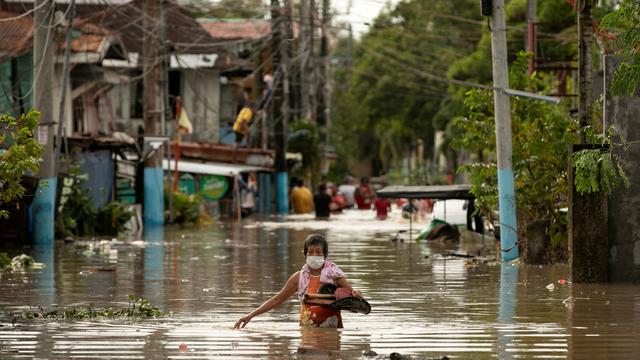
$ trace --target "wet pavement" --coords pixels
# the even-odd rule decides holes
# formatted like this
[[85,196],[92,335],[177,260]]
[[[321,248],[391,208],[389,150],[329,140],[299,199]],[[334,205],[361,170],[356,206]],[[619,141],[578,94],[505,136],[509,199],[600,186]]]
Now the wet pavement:
[[[408,241],[389,241],[395,231],[409,227],[407,222],[396,218],[381,222],[373,220],[373,213],[352,211],[328,221],[317,221],[308,216],[292,216],[286,219],[245,220],[241,223],[219,223],[207,228],[165,227],[146,234],[147,241],[117,241],[102,253],[97,242],[56,243],[53,257],[49,248],[35,248],[36,260],[47,263],[46,269],[26,272],[2,272],[0,282],[0,358],[169,358],[173,359],[220,358],[321,358],[365,359],[374,352],[382,359],[395,352],[415,358],[504,359],[638,359],[640,355],[640,286],[628,285],[581,285],[558,282],[569,278],[567,266],[528,266],[517,264],[471,264],[468,259],[443,257],[438,254],[452,250],[495,257],[494,239],[463,239],[459,245]],[[362,291],[374,310],[368,315],[343,313],[345,327],[342,331],[299,329],[299,304],[294,298],[276,310],[253,319],[244,330],[231,330],[236,320],[272,296],[303,263],[302,242],[312,232],[324,233],[330,241],[329,257],[344,270],[353,286]],[[129,293],[144,297],[170,315],[164,318],[148,320],[55,321],[19,321],[13,326],[8,315],[43,305],[46,311],[58,306],[125,306]]]

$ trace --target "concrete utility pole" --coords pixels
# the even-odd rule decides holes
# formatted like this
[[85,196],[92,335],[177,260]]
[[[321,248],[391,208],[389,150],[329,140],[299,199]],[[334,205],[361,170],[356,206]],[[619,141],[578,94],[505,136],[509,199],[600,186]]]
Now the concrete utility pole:
[[510,108],[509,95],[503,90],[509,88],[505,16],[504,15],[504,0],[493,0],[491,19],[492,64],[494,87],[494,103],[498,176],[499,199],[500,235],[503,262],[518,258],[516,208],[516,202],[514,184],[514,178],[512,166],[512,142]]
[[55,48],[55,30],[52,26],[55,7],[53,0],[37,0],[33,3],[35,8],[34,17],[35,29],[33,43],[33,62],[34,66],[33,85],[33,102],[34,108],[41,112],[40,126],[36,135],[38,142],[44,146],[43,160],[40,166],[40,183],[32,206],[33,216],[33,235],[35,244],[52,245],[54,237],[55,198],[57,186],[57,179],[55,175],[55,157],[54,138],[55,126],[53,112],[53,95]]
[[592,85],[592,75],[593,63],[592,56],[593,34],[592,5],[593,0],[582,0],[578,2],[580,7],[578,11],[579,58],[579,110],[580,142],[585,144],[586,140],[583,128],[592,123],[593,106]]
[[67,28],[65,38],[65,44],[63,68],[63,81],[62,81],[58,121],[57,127],[55,149],[55,176],[57,179],[60,165],[60,158],[64,124],[66,99],[70,72],[69,66],[71,47],[73,28],[73,21],[75,17],[75,0],[71,0],[69,6],[70,10],[67,16]]
[[279,214],[288,214],[288,178],[286,162],[286,137],[285,120],[283,114],[283,97],[286,73],[282,64],[282,56],[284,52],[281,48],[281,38],[282,34],[281,17],[282,10],[278,0],[271,0],[272,47],[271,46],[274,75],[274,81],[272,115],[272,121],[275,125],[275,129],[276,157],[275,161],[276,171],[276,209]]
[[[155,136],[159,135],[160,122],[163,110],[162,91],[163,68],[160,50],[162,46],[158,38],[161,32],[160,21],[160,2],[165,0],[145,0],[143,6],[144,16],[143,20],[144,36],[143,41],[143,108],[144,130],[145,136]],[[143,217],[145,226],[162,225],[164,221],[164,204],[163,181],[162,159],[160,150],[156,152],[144,161],[144,198]]]
[[330,100],[329,55],[328,49],[330,18],[330,0],[323,0],[322,19],[321,33],[322,33],[320,48],[320,57],[321,63],[319,68],[320,76],[319,88],[320,92],[317,114],[318,120],[318,125],[322,126],[321,130],[324,131],[324,137],[323,141],[325,145],[329,145],[330,136],[329,132],[330,122]]
[[528,21],[527,36],[527,51],[533,54],[529,61],[528,71],[529,75],[533,74],[536,68],[537,44],[537,39],[536,34],[537,30],[536,26],[537,20],[537,0],[528,0],[527,17]]

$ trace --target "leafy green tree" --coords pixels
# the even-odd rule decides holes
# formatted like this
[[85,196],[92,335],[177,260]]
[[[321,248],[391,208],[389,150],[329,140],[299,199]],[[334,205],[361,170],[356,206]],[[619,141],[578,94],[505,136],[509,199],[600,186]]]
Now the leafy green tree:
[[[32,110],[16,119],[9,115],[0,115],[0,201],[0,205],[8,203],[25,195],[25,189],[21,182],[23,174],[28,173],[37,174],[39,170],[39,165],[43,148],[33,137],[33,132],[37,129],[40,119],[40,113],[36,110]],[[0,211],[0,217],[8,217],[8,211]],[[1,150],[6,147],[6,150]]]
[[611,90],[614,95],[631,95],[635,93],[640,83],[640,53],[638,50],[638,44],[640,44],[640,2],[633,0],[624,0],[617,9],[605,16],[601,24],[603,28],[618,32],[617,41],[618,48],[617,53],[623,57],[623,61],[615,73],[612,83]]
[[[577,141],[577,124],[562,107],[544,102],[512,97],[511,107],[513,152],[513,167],[515,182],[518,217],[522,239],[527,224],[535,220],[548,220],[550,234],[554,245],[561,249],[566,239],[566,215],[559,210],[566,205],[566,196],[568,189],[566,170],[568,158],[568,145]],[[497,208],[498,195],[497,188],[497,168],[495,158],[495,128],[492,92],[484,90],[472,90],[467,93],[466,103],[469,115],[456,119],[455,124],[460,130],[460,137],[453,141],[453,146],[474,154],[482,154],[483,159],[461,167],[460,170],[468,173],[472,182],[472,192],[476,197],[479,206],[484,215],[492,217],[491,211]],[[530,77],[526,75],[528,56],[523,52],[512,65],[510,73],[510,86],[515,89],[539,91],[543,90],[543,79],[537,76]]]
[[302,156],[302,163],[300,167],[292,169],[292,175],[311,179],[314,184],[318,182],[320,174],[321,151],[319,133],[316,125],[307,120],[301,120],[294,123],[290,126],[291,135],[288,141],[288,151],[295,153],[300,153]]
[[341,156],[351,159],[371,161],[374,174],[385,172],[398,166],[403,154],[414,140],[422,139],[427,149],[432,149],[434,131],[433,118],[446,96],[446,84],[433,78],[433,74],[446,74],[449,64],[473,51],[476,43],[480,38],[480,18],[475,0],[414,0],[400,2],[395,7],[380,14],[366,34],[356,44],[352,68],[344,67],[336,71],[332,114],[333,137],[335,145]]

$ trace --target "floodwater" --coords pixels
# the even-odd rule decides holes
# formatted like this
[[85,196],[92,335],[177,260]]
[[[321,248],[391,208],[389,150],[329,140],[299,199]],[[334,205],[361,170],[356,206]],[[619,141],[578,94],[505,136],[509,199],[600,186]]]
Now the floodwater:
[[[467,259],[438,256],[448,249],[495,257],[494,239],[464,239],[459,245],[389,240],[396,231],[409,226],[397,217],[383,222],[372,220],[373,213],[352,211],[328,221],[317,221],[304,216],[216,224],[208,228],[161,228],[146,234],[147,242],[116,242],[112,247],[118,254],[88,249],[91,242],[68,244],[57,241],[53,257],[49,248],[34,248],[36,259],[49,265],[45,269],[26,272],[5,272],[0,275],[0,358],[101,358],[240,359],[244,358],[365,359],[375,351],[377,359],[388,358],[393,351],[417,359],[447,356],[452,359],[640,359],[640,287],[629,285],[580,285],[563,282],[568,276],[567,266],[528,266],[516,264],[470,264]],[[303,263],[302,242],[312,232],[325,233],[330,243],[330,257],[344,270],[353,286],[362,291],[374,309],[369,315],[343,313],[345,327],[342,331],[299,329],[299,303],[293,298],[276,310],[253,319],[244,330],[231,330],[236,320],[272,296]],[[19,321],[12,326],[10,314],[41,306],[45,308],[94,305],[98,307],[126,305],[128,293],[143,296],[170,315],[164,318],[149,320],[53,321]]]

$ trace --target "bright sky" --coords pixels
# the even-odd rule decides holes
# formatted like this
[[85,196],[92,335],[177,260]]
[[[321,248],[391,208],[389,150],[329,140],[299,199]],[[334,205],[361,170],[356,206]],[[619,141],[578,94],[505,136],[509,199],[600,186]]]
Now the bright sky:
[[[348,22],[352,24],[354,35],[358,36],[368,30],[368,26],[364,23],[370,23],[375,19],[382,9],[386,7],[389,4],[396,4],[400,0],[331,0],[332,7],[338,14],[335,18],[336,21],[344,22]],[[316,0],[317,4],[322,0]]]

